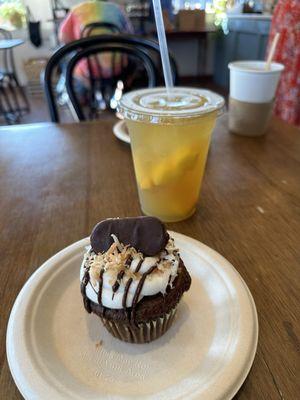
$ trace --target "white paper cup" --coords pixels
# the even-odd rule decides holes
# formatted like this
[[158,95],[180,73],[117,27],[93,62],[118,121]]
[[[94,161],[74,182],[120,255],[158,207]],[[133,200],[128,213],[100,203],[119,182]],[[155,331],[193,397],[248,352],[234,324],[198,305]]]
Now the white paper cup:
[[230,74],[230,88],[229,111],[229,130],[235,133],[248,136],[259,136],[265,133],[272,111],[272,107],[281,73],[285,66],[278,63],[271,63],[270,71],[265,69],[266,62],[262,61],[237,61],[229,64]]

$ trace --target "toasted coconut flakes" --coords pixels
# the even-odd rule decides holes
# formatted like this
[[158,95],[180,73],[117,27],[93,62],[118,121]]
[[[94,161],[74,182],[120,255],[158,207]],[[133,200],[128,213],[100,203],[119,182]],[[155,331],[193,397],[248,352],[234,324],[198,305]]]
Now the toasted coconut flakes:
[[[125,271],[124,277],[125,281],[131,278],[135,281],[141,279],[142,274],[139,272],[133,272],[130,268],[132,261],[127,264],[129,258],[142,260],[145,258],[141,252],[139,252],[134,248],[128,245],[124,246],[115,235],[111,234],[114,241],[106,253],[95,254],[87,252],[85,267],[90,272],[91,282],[94,287],[99,280],[100,273],[102,269],[110,272],[110,277],[109,284],[112,285],[115,283],[118,274],[121,270]],[[158,263],[156,272],[160,275],[163,273],[170,268],[172,277],[177,275],[177,269],[178,265],[174,265],[179,255],[178,250],[174,244],[174,242],[171,238],[166,247],[158,256],[160,260]],[[152,279],[151,275],[146,279]],[[172,282],[170,282],[170,283],[172,287]]]
[[158,263],[157,268],[159,269],[157,270],[164,271],[165,269],[169,269],[172,265],[172,262],[169,260],[163,260],[162,262]]
[[136,279],[136,274],[132,273],[134,272],[130,270],[126,270],[126,272],[125,272],[128,277],[134,279]]
[[89,271],[91,279],[93,285],[94,287],[96,283],[99,279],[101,268],[98,266],[91,266],[90,271]]
[[119,240],[116,235],[112,234],[111,233],[111,237],[112,237],[114,241],[117,246],[118,250],[121,252],[123,251],[124,247],[119,241]]
[[111,254],[116,250],[117,246],[116,242],[115,244],[114,242],[110,247],[105,254],[105,256],[109,256]]

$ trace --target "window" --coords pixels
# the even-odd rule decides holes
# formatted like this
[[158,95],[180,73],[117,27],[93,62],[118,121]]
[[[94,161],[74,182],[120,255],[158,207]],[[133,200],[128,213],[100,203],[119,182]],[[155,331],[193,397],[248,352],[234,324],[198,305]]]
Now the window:
[[214,15],[214,24],[221,27],[225,33],[227,30],[227,28],[226,5],[231,2],[227,0],[172,0],[175,14],[182,9],[192,9],[190,10],[197,9],[204,10],[208,13]]
[[21,0],[0,0],[0,25],[1,27],[9,30],[22,28],[25,24],[26,20],[26,13],[25,8]]
[[213,10],[216,3],[226,3],[226,1],[206,0],[173,0],[173,5],[176,13],[177,11],[181,9],[198,9],[205,10],[209,12]]

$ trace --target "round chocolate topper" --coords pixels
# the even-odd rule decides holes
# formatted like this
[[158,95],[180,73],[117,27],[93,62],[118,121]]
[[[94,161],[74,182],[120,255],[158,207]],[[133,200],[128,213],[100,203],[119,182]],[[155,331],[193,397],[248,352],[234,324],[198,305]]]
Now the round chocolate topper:
[[154,256],[164,249],[168,241],[169,236],[163,223],[158,219],[154,217],[143,217],[125,218],[113,218],[102,221],[97,224],[92,231],[90,239],[92,248],[96,254],[106,252],[113,243],[112,233],[116,236],[122,244],[133,247],[147,256]]

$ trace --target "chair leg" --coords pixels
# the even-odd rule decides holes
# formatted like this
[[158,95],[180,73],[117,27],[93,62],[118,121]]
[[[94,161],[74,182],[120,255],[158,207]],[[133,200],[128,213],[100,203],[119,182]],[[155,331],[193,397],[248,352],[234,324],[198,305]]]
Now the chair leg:
[[11,73],[10,76],[10,77],[14,82],[16,86],[17,87],[20,94],[25,105],[25,107],[19,109],[22,111],[29,112],[30,112],[30,105],[26,94],[23,88],[19,83],[17,76],[16,77],[15,73]]
[[19,119],[16,115],[12,106],[11,103],[9,96],[6,91],[6,88],[1,83],[0,88],[0,95],[2,98],[2,102],[1,107],[3,111],[3,114],[7,123],[9,124],[13,124],[19,121]]
[[13,109],[15,114],[17,118],[21,117],[22,113],[22,108],[20,105],[18,97],[18,93],[16,92],[16,88],[9,78],[7,84],[7,88],[9,91],[11,95],[11,98],[14,103]]
[[0,85],[0,114],[3,115],[6,122],[7,123],[9,124],[10,122],[7,117],[3,103],[3,98],[2,89]]

